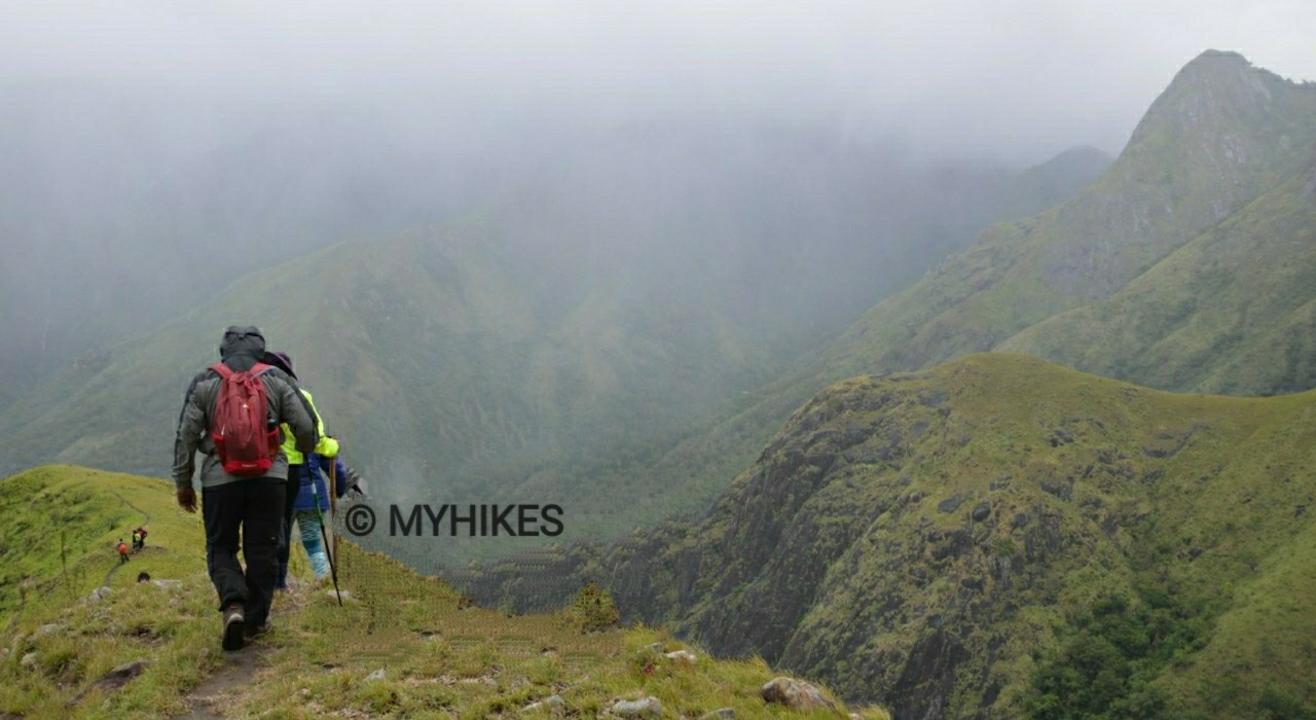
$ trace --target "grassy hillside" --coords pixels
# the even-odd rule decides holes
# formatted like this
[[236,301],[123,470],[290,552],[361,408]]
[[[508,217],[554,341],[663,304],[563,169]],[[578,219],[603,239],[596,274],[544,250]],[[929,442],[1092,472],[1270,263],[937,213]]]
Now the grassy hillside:
[[[846,696],[881,702],[898,718],[1299,718],[1316,714],[1316,580],[1310,566],[1316,492],[1316,393],[1261,399],[1168,394],[1068,370],[1022,355],[981,353],[914,374],[855,378],[834,385],[801,408],[700,523],[666,525],[610,548],[577,548],[555,562],[537,557],[547,581],[563,590],[590,577],[608,585],[629,616],[674,623],[684,635],[726,654],[753,654],[826,680]],[[539,583],[531,564],[509,565],[472,579],[478,594],[491,599]]]
[[1316,86],[1296,85],[1250,65],[1237,54],[1208,52],[1189,63],[1151,106],[1119,158],[1101,178],[1067,202],[1034,218],[996,226],[974,248],[953,258],[914,287],[874,308],[829,351],[835,362],[858,370],[879,371],[920,368],[968,352],[988,350],[1015,334],[1062,311],[1112,296],[1162,259],[1303,169],[1316,147]]
[[1252,392],[1294,392],[1316,387],[1316,163],[1315,159],[1305,169],[1171,254],[1106,300],[1063,313],[1031,327],[1001,344],[1001,348],[1045,357],[1085,371],[1142,382],[1158,387],[1241,394]]
[[[233,323],[257,323],[275,348],[290,351],[328,421],[379,497],[406,500],[560,503],[572,513],[566,530],[581,537],[615,536],[678,511],[703,507],[722,483],[652,482],[642,471],[667,450],[783,369],[881,295],[973,236],[973,228],[1009,209],[1032,208],[1087,181],[1103,164],[1101,156],[1079,151],[1017,177],[995,167],[973,172],[951,168],[918,181],[946,205],[929,219],[926,199],[873,209],[866,179],[877,169],[852,167],[854,160],[814,158],[805,175],[827,178],[831,160],[848,167],[843,197],[857,212],[816,212],[806,251],[798,225],[809,201],[750,220],[736,210],[763,198],[735,195],[722,207],[723,177],[696,198],[663,196],[665,211],[625,204],[625,184],[604,189],[598,176],[588,179],[616,209],[560,216],[571,198],[519,197],[498,211],[516,218],[501,220],[475,213],[463,223],[382,242],[345,243],[240,279],[218,296],[173,322],[74,360],[42,385],[27,388],[0,413],[0,473],[54,460],[157,475],[168,469],[174,424],[188,379],[214,357],[221,328]],[[642,216],[649,220],[638,239],[619,234]],[[892,257],[860,260],[841,250],[843,246]],[[575,234],[546,241],[540,235],[565,228]],[[827,269],[839,266],[859,278],[844,281]],[[471,551],[497,552],[489,542]]]
[[661,486],[675,478],[709,497],[750,462],[792,412],[830,384],[855,374],[916,370],[963,354],[999,348],[1020,349],[1078,367],[1155,387],[1246,395],[1296,391],[1313,387],[1311,352],[1310,160],[1316,150],[1316,86],[1291,83],[1251,65],[1238,54],[1208,51],[1188,64],[1152,104],[1120,156],[1100,177],[1064,202],[1038,215],[990,227],[972,248],[951,257],[910,288],[877,304],[837,339],[790,372],[754,390],[642,470],[647,484]]
[[[417,576],[391,561],[344,544],[340,572],[350,595],[346,608],[338,608],[323,591],[313,589],[296,563],[300,588],[278,599],[270,635],[233,657],[220,652],[213,592],[205,575],[201,521],[173,508],[170,488],[160,480],[51,465],[0,481],[3,583],[0,588],[0,713],[6,717],[141,718],[178,716],[290,718],[339,717],[477,718],[526,716],[520,708],[556,693],[573,716],[593,717],[619,697],[656,696],[667,717],[694,717],[717,708],[734,707],[737,717],[775,717],[782,713],[758,698],[758,687],[774,675],[762,661],[716,662],[697,649],[694,665],[678,665],[645,648],[658,641],[672,649],[686,646],[650,629],[608,630],[584,635],[560,615],[517,616],[471,607],[439,581]],[[145,520],[151,532],[147,548],[119,570],[111,544]],[[140,660],[145,668],[120,687],[96,685],[112,668]],[[792,717],[837,717],[836,712],[791,713]],[[110,589],[103,598],[89,599],[90,590],[103,584]],[[139,571],[147,571],[157,583],[135,583]],[[886,718],[880,710],[868,709],[863,717]],[[65,538],[65,564],[61,565],[59,536]],[[381,668],[383,679],[366,679]]]
[[775,366],[774,352],[783,350],[713,308],[696,312],[699,299],[614,301],[626,278],[604,280],[584,289],[560,287],[518,258],[502,255],[496,243],[461,242],[420,235],[391,242],[347,244],[242,279],[213,302],[160,329],[78,360],[9,408],[0,422],[6,433],[5,465],[18,466],[53,460],[91,463],[137,472],[160,472],[168,467],[174,424],[189,377],[214,359],[222,327],[237,321],[259,323],[273,347],[291,352],[334,433],[339,434],[379,495],[492,501],[528,482],[536,489],[523,502],[585,503],[571,481],[587,469],[644,454],[677,434],[739,388],[758,381]]

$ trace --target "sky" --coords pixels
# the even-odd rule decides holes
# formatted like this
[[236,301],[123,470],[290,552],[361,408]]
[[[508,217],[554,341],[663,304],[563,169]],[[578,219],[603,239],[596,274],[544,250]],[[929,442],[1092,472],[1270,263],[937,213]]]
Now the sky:
[[1037,162],[1072,144],[1090,144],[1117,153],[1144,109],[1184,63],[1206,48],[1238,50],[1256,64],[1293,79],[1316,79],[1316,4],[1307,0],[1078,1],[766,2],[679,0],[664,2],[317,2],[11,2],[0,3],[0,83],[31,88],[90,82],[168,111],[170,105],[206,108],[211,122],[223,125],[229,115],[302,116],[299,112],[401,115],[477,142],[487,142],[511,119],[574,127],[607,127],[646,118],[719,120],[733,125],[750,119],[827,126],[861,140],[898,141],[920,154],[987,157],[1020,162]]

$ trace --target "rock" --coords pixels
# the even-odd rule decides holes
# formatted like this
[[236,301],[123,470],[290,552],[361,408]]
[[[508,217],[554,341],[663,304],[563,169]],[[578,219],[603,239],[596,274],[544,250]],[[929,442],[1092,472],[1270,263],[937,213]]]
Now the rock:
[[154,586],[167,590],[176,590],[182,588],[182,583],[180,580],[168,579],[163,579],[159,580],[155,580],[151,581]]
[[118,689],[143,672],[150,663],[144,659],[138,659],[133,661],[117,666],[98,679],[93,685],[91,689]]
[[656,642],[648,645],[646,649],[652,652],[662,654],[665,650],[665,645],[661,642]]
[[728,707],[711,711],[701,716],[699,720],[733,720],[736,716],[735,709]]
[[1039,484],[1042,490],[1056,497],[1067,501],[1072,499],[1072,485],[1066,481],[1054,478],[1048,478],[1042,480]]
[[679,650],[667,653],[664,656],[669,660],[677,664],[688,665],[694,665],[697,661],[697,655],[686,650]]
[[961,504],[963,500],[960,496],[952,496],[939,502],[937,506],[938,511],[945,513],[950,513],[955,511]]
[[971,516],[973,521],[978,522],[984,521],[991,515],[991,509],[989,503],[983,502],[974,507]]
[[524,713],[529,712],[547,712],[557,714],[565,711],[565,701],[558,695],[554,694],[536,702],[527,705],[520,710]]
[[64,625],[57,623],[42,624],[33,634],[33,638],[37,638],[63,631],[66,627]]
[[802,710],[821,709],[835,709],[834,703],[826,698],[817,687],[809,683],[789,677],[778,677],[760,687],[760,695],[766,702],[780,704],[792,709]]
[[617,700],[607,711],[613,715],[626,718],[656,718],[662,716],[662,707],[658,699],[650,696],[634,700]]
[[109,596],[111,592],[110,588],[106,586],[101,586],[94,589],[87,598],[89,602],[97,602]]
[[380,681],[384,680],[386,676],[386,672],[384,668],[379,668],[371,673],[366,677],[366,681]]
[[23,655],[20,660],[20,667],[27,669],[35,668],[38,659],[38,655],[34,650]]

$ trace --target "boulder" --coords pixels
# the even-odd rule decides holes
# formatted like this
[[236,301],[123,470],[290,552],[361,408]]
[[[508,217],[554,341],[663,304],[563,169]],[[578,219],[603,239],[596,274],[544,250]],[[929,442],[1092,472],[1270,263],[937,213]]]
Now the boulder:
[[559,695],[554,694],[533,703],[527,705],[521,709],[521,713],[544,712],[559,714],[565,712],[566,703]]
[[380,668],[370,673],[366,678],[366,681],[380,681],[384,680],[386,676],[386,672],[384,668]]
[[20,667],[27,669],[33,668],[37,665],[38,655],[34,650],[23,655],[20,660]]
[[139,659],[119,665],[108,672],[96,681],[89,689],[95,689],[112,690],[120,688],[128,682],[142,673],[150,663],[144,659]]
[[760,689],[760,695],[766,702],[779,704],[792,709],[800,710],[823,709],[835,709],[834,703],[825,697],[817,687],[804,681],[787,677],[778,677],[763,685]]
[[109,596],[111,592],[110,588],[106,586],[99,586],[92,591],[87,598],[89,602],[97,602]]
[[64,625],[57,623],[42,624],[33,634],[33,638],[37,638],[57,633],[62,631],[66,628]]
[[665,656],[668,660],[680,665],[694,665],[697,661],[697,655],[687,650],[677,650],[675,651],[666,653]]
[[662,707],[659,700],[651,696],[647,696],[636,700],[618,700],[609,707],[608,712],[615,716],[625,718],[656,718],[662,716]]
[[728,707],[711,711],[701,716],[699,720],[734,720],[736,713],[734,709]]

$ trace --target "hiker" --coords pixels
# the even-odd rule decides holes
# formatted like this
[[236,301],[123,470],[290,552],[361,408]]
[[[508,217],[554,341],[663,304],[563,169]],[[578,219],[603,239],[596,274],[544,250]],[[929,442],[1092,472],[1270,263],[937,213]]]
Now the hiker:
[[[316,447],[318,437],[311,410],[291,377],[279,369],[260,362],[265,350],[265,339],[256,327],[228,327],[220,345],[220,361],[195,376],[188,388],[178,424],[173,473],[179,506],[188,512],[196,512],[197,500],[192,478],[197,450],[204,454],[200,472],[208,570],[221,605],[224,650],[235,650],[265,629],[278,570],[278,556],[286,496],[288,465],[283,452],[281,426],[292,436],[295,449],[308,453]],[[245,571],[238,558],[240,535]]]
[[134,553],[143,549],[146,535],[146,529],[139,527],[132,532],[132,549]]
[[121,564],[127,563],[129,559],[129,546],[120,537],[116,548],[119,555],[120,563]]
[[[312,412],[320,438],[314,453],[302,454],[286,438],[282,449],[288,459],[289,470],[282,540],[279,550],[279,569],[276,589],[287,590],[287,574],[292,542],[291,536],[292,524],[296,519],[302,544],[306,552],[317,582],[331,574],[330,560],[323,542],[322,518],[330,509],[327,487],[322,472],[327,472],[329,462],[334,464],[339,482],[336,487],[336,495],[341,498],[350,487],[359,487],[359,476],[338,458],[339,446],[338,441],[325,433],[323,420],[315,407],[311,393],[304,386],[298,386]],[[282,370],[297,380],[292,359],[287,353],[274,352],[265,354],[264,362]]]

